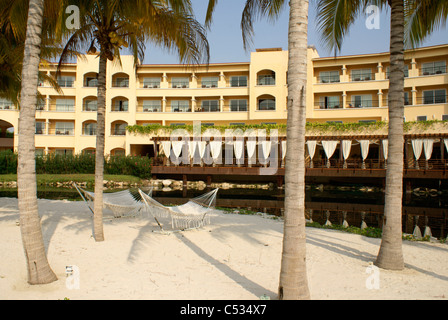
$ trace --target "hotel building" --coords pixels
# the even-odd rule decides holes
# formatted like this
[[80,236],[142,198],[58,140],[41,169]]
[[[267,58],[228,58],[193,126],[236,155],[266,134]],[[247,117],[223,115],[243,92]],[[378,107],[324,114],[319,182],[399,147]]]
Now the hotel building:
[[[285,124],[287,116],[287,51],[275,48],[257,50],[251,54],[250,62],[232,63],[216,63],[191,67],[183,65],[155,65],[141,64],[135,69],[132,56],[122,56],[122,63],[108,63],[107,75],[106,120],[106,154],[153,154],[152,142],[148,137],[129,133],[124,129],[129,125],[161,124],[167,126],[190,124],[196,121],[211,125],[254,124]],[[331,122],[388,121],[389,53],[371,54],[320,58],[315,48],[308,47],[308,74],[306,115],[309,122]],[[95,145],[98,60],[95,55],[87,55],[74,64],[64,64],[58,81],[63,93],[59,93],[46,82],[39,83],[39,91],[43,98],[36,107],[36,131],[35,144],[37,154],[56,153],[63,154],[95,151]],[[405,56],[405,121],[436,120],[448,120],[448,105],[447,101],[448,79],[447,65],[448,55],[448,44],[406,51]],[[17,149],[18,141],[17,133],[19,113],[18,108],[6,100],[0,100],[0,149]],[[52,64],[40,70],[49,74],[55,74],[57,64]],[[6,132],[14,130],[14,137]]]

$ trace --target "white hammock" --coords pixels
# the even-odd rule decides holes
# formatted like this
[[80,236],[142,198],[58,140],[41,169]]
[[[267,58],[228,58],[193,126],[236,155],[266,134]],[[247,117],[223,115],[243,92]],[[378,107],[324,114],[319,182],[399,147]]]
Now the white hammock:
[[[140,191],[133,193],[129,189],[125,190],[111,193],[103,193],[103,204],[105,208],[110,209],[113,213],[115,218],[134,216],[140,213],[143,208],[144,210],[145,204],[141,200]],[[94,212],[89,203],[94,201],[94,192],[92,192],[85,190],[73,183],[75,187],[78,191],[83,199],[88,205],[93,214]],[[152,193],[153,187],[151,188],[148,193],[150,196]]]
[[210,219],[208,213],[214,210],[218,188],[212,191],[197,197],[191,199],[185,204],[177,206],[165,206],[158,202],[149,195],[139,189],[139,192],[150,214],[152,214],[157,223],[163,232],[163,227],[157,218],[171,218],[171,225],[173,229],[179,229],[183,230],[188,229],[198,228],[210,223]]

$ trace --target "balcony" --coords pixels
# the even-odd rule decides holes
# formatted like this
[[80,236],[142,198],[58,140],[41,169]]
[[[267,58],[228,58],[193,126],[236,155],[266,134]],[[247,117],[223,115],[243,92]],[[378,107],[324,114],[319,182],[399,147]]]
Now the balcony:
[[73,104],[50,104],[49,107],[49,111],[64,112],[74,112],[75,110],[75,105]]
[[49,129],[49,135],[66,136],[74,136],[74,128],[57,128],[53,129]]
[[432,67],[425,67],[421,68],[420,72],[420,76],[439,75],[448,73],[447,72],[447,66],[434,66]]

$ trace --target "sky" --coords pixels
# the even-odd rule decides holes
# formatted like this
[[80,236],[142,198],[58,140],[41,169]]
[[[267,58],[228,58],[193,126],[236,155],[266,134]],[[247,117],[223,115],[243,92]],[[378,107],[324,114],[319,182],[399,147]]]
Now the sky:
[[[260,48],[273,48],[279,47],[284,50],[288,50],[288,19],[289,9],[287,0],[280,16],[275,22],[265,19],[256,21],[254,25],[255,35],[251,47],[245,50],[243,46],[240,24],[241,14],[246,0],[220,0],[215,10],[212,24],[207,33],[207,37],[210,47],[210,63],[245,62],[250,62],[250,52]],[[379,11],[379,29],[366,28],[367,15],[359,18],[351,28],[343,43],[342,49],[339,55],[352,55],[385,52],[389,51],[390,17],[390,10]],[[316,26],[316,10],[315,1],[311,0],[309,9],[308,44],[316,47],[318,52],[321,57],[333,56],[333,52],[328,51],[322,42]],[[175,64],[180,63],[177,55],[158,48],[148,43],[143,64]],[[442,26],[424,42],[421,46],[429,46],[448,43],[447,28]],[[197,20],[204,23],[208,0],[191,0],[194,8]]]

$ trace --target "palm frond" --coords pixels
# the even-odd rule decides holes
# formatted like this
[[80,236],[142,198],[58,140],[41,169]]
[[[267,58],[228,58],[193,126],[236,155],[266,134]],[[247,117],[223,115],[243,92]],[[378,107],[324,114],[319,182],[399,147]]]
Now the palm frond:
[[252,43],[254,34],[254,22],[261,18],[267,18],[272,21],[275,21],[279,16],[284,6],[285,2],[284,0],[247,0],[242,14],[241,25],[243,44],[245,50],[248,50]]

